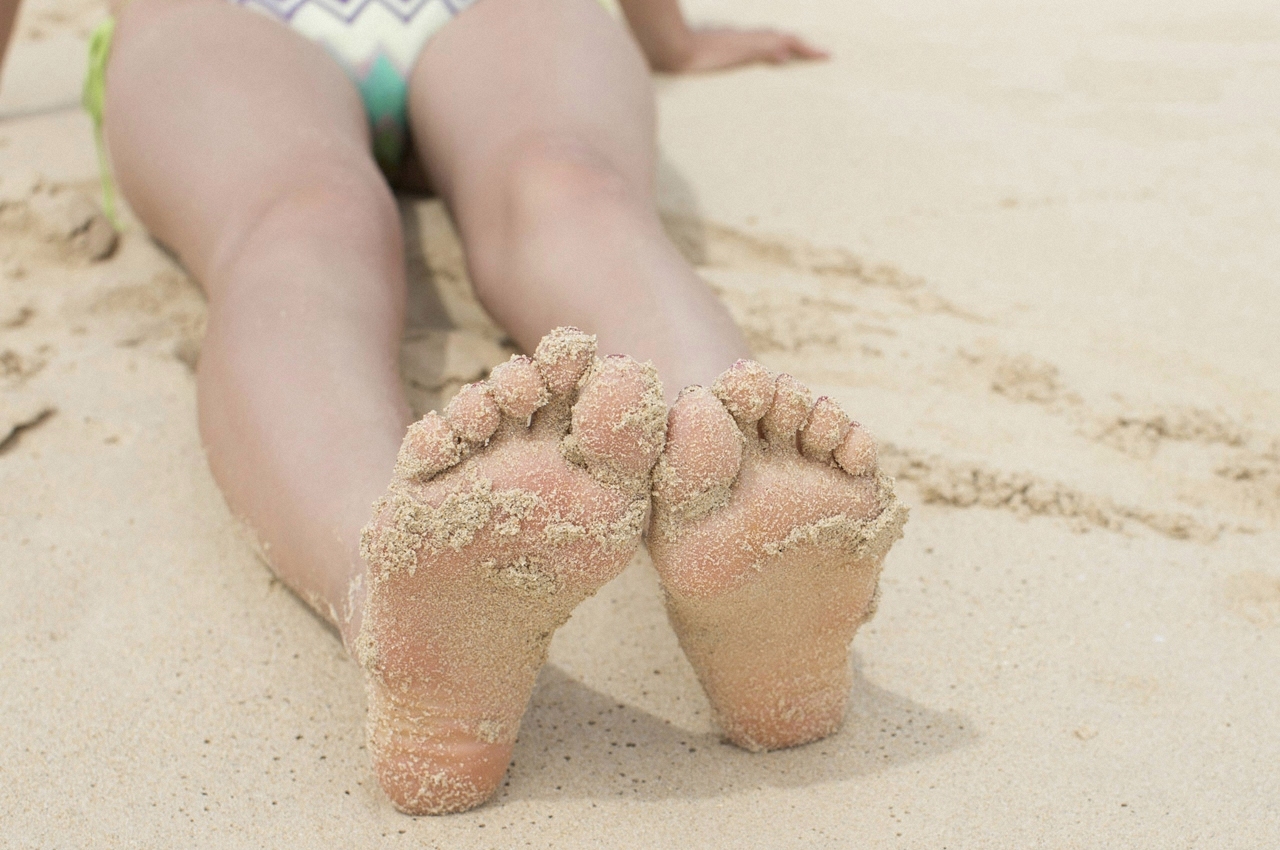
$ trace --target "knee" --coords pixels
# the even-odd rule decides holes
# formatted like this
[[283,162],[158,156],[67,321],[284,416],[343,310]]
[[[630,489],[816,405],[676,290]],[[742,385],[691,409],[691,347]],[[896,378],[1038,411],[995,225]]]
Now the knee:
[[260,193],[258,197],[247,199],[237,214],[227,221],[210,262],[210,277],[225,277],[241,260],[275,250],[295,250],[313,245],[318,252],[343,251],[372,258],[400,261],[403,248],[403,238],[399,213],[393,195],[371,166],[371,176],[350,170],[303,176]]
[[486,216],[489,225],[475,228],[468,242],[468,255],[475,284],[480,291],[529,271],[526,266],[537,263],[539,252],[561,250],[566,240],[608,240],[643,215],[648,191],[592,145],[574,139],[541,139],[524,145],[508,159],[497,195],[499,199],[498,215]]
[[526,146],[513,157],[508,170],[506,198],[513,225],[527,227],[545,224],[552,213],[578,220],[597,221],[600,215],[624,210],[640,201],[637,189],[607,157],[589,144],[576,140],[540,140]]

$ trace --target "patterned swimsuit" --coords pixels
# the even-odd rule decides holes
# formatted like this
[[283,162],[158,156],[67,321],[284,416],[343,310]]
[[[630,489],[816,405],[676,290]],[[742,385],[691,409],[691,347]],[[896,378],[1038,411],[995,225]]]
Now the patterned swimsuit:
[[385,170],[395,168],[405,150],[407,134],[407,79],[425,43],[445,24],[475,0],[229,0],[276,19],[326,48],[356,82],[365,104],[373,134],[374,154]]

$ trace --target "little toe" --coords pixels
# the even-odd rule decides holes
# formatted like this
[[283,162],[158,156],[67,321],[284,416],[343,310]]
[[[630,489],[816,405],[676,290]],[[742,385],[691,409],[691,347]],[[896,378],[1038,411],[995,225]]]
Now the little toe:
[[796,437],[797,432],[808,418],[812,405],[811,391],[789,374],[780,374],[775,384],[775,392],[772,404],[760,420],[760,431],[772,448],[795,450],[797,446]]
[[458,463],[462,455],[462,449],[457,436],[447,421],[437,413],[432,411],[410,426],[398,454],[395,470],[396,475],[410,481],[424,481]]
[[501,412],[497,404],[483,385],[479,383],[471,383],[463,386],[447,406],[444,415],[456,434],[463,440],[473,445],[483,445],[494,433],[501,421]]
[[596,337],[572,327],[559,327],[547,334],[538,345],[533,358],[540,370],[547,387],[552,396],[568,396],[575,388],[596,356]]
[[823,396],[816,401],[801,432],[799,441],[802,452],[807,458],[817,461],[829,461],[833,451],[840,443],[850,420],[847,414],[829,397]]
[[548,401],[548,392],[540,370],[531,358],[521,355],[513,355],[509,361],[499,365],[492,370],[489,382],[490,393],[502,412],[513,420],[526,422],[533,413]]
[[603,482],[630,486],[647,485],[648,476],[664,445],[667,408],[663,400],[662,386],[651,363],[640,364],[628,357],[612,356],[602,361],[580,388],[578,400],[572,411],[572,431],[563,443],[565,456]]
[[867,476],[875,472],[877,467],[877,445],[871,434],[857,422],[850,424],[841,442],[834,451],[834,458],[841,467],[852,476]]
[[674,534],[680,526],[704,516],[728,500],[731,487],[739,472],[745,438],[723,405],[709,389],[694,386],[683,391],[668,415],[666,445],[654,473],[653,491],[656,509],[663,515],[658,520],[658,533]]
[[775,387],[775,377],[769,370],[757,362],[749,360],[740,360],[718,377],[711,390],[738,423],[744,428],[757,422],[766,412],[774,401]]

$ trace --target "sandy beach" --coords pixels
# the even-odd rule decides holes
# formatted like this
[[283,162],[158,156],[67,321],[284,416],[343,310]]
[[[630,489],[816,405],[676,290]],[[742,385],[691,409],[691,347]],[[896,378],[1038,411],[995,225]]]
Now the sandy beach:
[[[580,609],[556,637],[524,722],[506,785],[489,804],[460,816],[411,818],[396,812],[377,787],[365,748],[362,674],[331,631],[274,578],[238,529],[208,471],[196,429],[194,376],[206,312],[200,291],[129,215],[116,245],[97,210],[97,169],[90,121],[77,107],[88,34],[106,12],[99,0],[25,0],[0,91],[0,847],[591,847],[1254,848],[1280,845],[1280,11],[1266,2],[1077,4],[689,0],[693,19],[797,28],[834,53],[827,63],[659,81],[662,207],[671,234],[732,310],[762,362],[831,396],[874,432],[912,518],[884,566],[879,614],[855,639],[856,686],[843,732],[812,746],[754,755],[721,742],[698,684],[667,623],[655,574],[643,555]],[[404,197],[413,296],[401,363],[418,412],[435,408],[514,350],[472,296],[452,227],[438,200]]]

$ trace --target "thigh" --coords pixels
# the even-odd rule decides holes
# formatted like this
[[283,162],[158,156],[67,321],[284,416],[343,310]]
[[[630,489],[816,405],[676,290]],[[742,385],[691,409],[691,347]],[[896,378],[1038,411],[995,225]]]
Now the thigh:
[[322,49],[277,22],[221,0],[133,0],[119,20],[107,77],[106,132],[115,172],[125,198],[154,236],[177,252],[187,266],[206,286],[218,265],[229,258],[257,219],[283,196],[319,185],[365,197],[380,190],[390,198],[370,153],[368,127],[359,93],[341,68]]
[[450,202],[464,232],[482,208],[501,201],[504,180],[511,162],[529,145],[562,140],[603,159],[639,193],[652,194],[656,153],[653,93],[647,66],[625,27],[608,15],[596,0],[480,0],[447,25],[428,43],[410,77],[410,116],[415,142],[432,181]]

